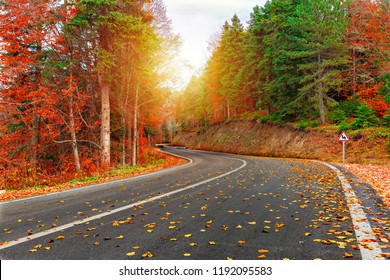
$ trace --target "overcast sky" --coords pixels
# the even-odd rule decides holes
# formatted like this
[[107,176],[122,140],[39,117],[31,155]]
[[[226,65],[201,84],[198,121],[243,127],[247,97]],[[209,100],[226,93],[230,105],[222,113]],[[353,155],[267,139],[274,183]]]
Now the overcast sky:
[[[247,22],[253,9],[256,5],[263,6],[267,0],[163,0],[167,8],[167,15],[172,21],[174,32],[180,34],[183,41],[182,56],[189,61],[192,66],[194,71],[204,66],[207,56],[207,43],[212,35],[220,31],[225,21],[229,21],[236,13],[243,23]],[[188,72],[186,75],[190,75]]]

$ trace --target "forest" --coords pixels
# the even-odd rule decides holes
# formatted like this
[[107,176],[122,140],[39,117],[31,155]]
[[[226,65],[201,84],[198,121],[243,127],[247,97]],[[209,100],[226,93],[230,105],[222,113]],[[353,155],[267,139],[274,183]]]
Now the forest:
[[157,157],[147,148],[153,139],[164,139],[165,125],[164,120],[170,118],[170,112],[165,105],[170,91],[168,85],[171,78],[169,60],[173,58],[181,39],[171,31],[171,22],[166,15],[166,8],[161,0],[0,0],[0,6],[0,174],[0,189],[17,189],[50,185],[87,176],[114,166],[130,166],[152,161]]
[[341,130],[354,129],[376,126],[390,126],[390,0],[370,0],[271,0],[262,7],[255,7],[246,26],[236,15],[223,25],[219,33],[215,35],[209,43],[211,54],[203,71],[198,75],[194,76],[185,91],[177,96],[177,119],[183,130],[203,131],[209,124],[228,120],[245,119],[278,123],[298,122],[300,127],[316,127],[327,123],[338,125]]
[[235,14],[209,42],[210,55],[203,70],[193,77],[184,92],[173,92],[175,66],[172,62],[177,54],[182,39],[173,32],[163,0],[0,0],[0,189],[19,189],[50,185],[88,176],[118,166],[127,167],[158,160],[149,147],[152,143],[171,139],[175,129],[202,131],[210,124],[228,120],[243,119],[277,123],[297,122],[300,127],[333,124],[344,130],[378,126],[390,126],[390,0],[270,0],[262,7],[254,6],[249,22],[243,23]]

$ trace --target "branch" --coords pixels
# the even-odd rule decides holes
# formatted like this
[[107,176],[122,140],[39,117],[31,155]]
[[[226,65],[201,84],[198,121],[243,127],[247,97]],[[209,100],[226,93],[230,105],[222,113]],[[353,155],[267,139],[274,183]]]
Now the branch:
[[[80,142],[89,143],[95,146],[101,150],[102,149],[100,145],[96,144],[97,143],[87,140],[76,140],[76,142]],[[51,140],[57,144],[61,144],[74,142],[72,140],[68,140],[58,141],[53,139]]]

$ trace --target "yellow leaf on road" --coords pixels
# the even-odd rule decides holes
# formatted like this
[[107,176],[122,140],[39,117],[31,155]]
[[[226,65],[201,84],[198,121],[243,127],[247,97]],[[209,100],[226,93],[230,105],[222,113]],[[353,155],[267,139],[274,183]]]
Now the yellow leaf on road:
[[142,253],[142,257],[147,258],[152,258],[154,255],[149,251],[145,252],[143,255]]
[[344,254],[345,259],[346,258],[352,258],[353,256],[353,254],[346,252]]
[[130,252],[126,254],[126,256],[131,257],[131,256],[135,256],[136,254],[136,252]]
[[269,252],[269,250],[265,249],[262,249],[258,250],[259,255],[260,254],[264,254]]

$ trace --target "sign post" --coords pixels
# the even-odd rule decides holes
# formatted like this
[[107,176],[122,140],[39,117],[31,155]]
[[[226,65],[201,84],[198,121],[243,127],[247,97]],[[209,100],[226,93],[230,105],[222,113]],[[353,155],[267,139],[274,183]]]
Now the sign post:
[[342,161],[344,164],[345,160],[345,143],[349,141],[350,140],[345,131],[343,131],[341,135],[339,137],[339,141],[342,142]]

